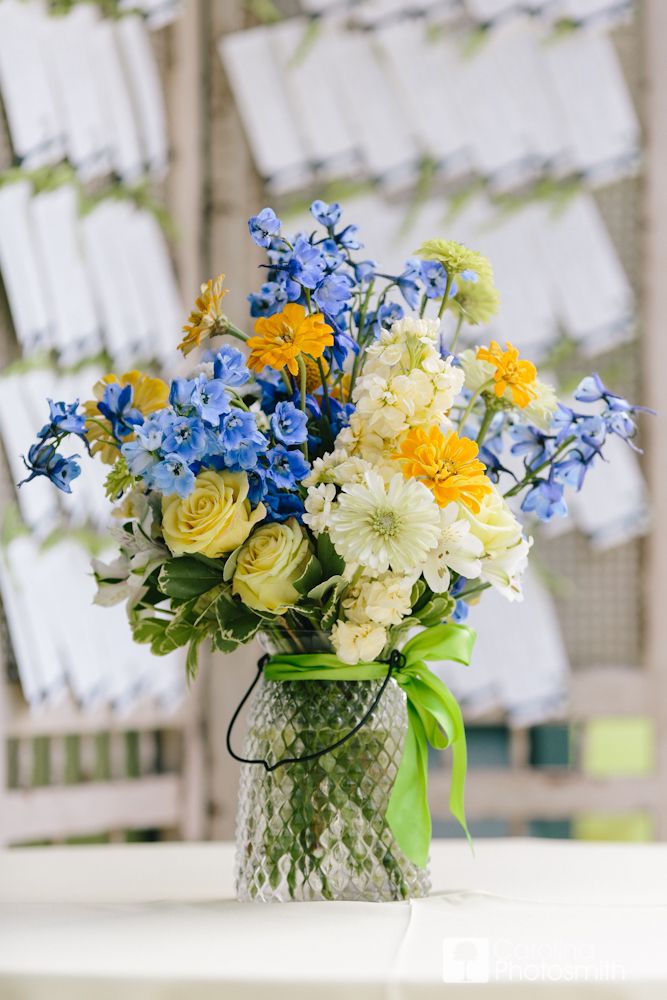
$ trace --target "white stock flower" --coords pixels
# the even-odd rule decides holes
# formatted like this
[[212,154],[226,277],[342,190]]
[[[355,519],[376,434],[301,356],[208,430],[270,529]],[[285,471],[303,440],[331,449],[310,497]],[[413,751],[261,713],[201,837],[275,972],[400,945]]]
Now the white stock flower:
[[374,575],[390,570],[406,574],[422,567],[429,551],[437,546],[440,533],[439,511],[432,494],[423,484],[413,479],[407,480],[399,473],[395,474],[387,486],[377,472],[366,472],[363,483],[345,484],[331,512],[329,527],[329,533],[336,550],[346,562],[358,562]]
[[443,593],[448,590],[451,578],[451,570],[469,579],[479,578],[482,568],[481,557],[484,552],[483,543],[472,533],[469,521],[461,517],[458,504],[451,503],[441,511],[441,519],[442,531],[438,547],[427,558],[423,572],[424,579],[434,593]]
[[411,611],[411,594],[414,578],[391,573],[386,573],[374,579],[362,578],[348,590],[342,604],[347,620],[359,624],[370,621],[387,627],[399,624]]
[[[335,450],[315,459],[311,471],[302,481],[303,485],[310,488],[320,483],[332,483],[340,485],[346,482],[355,482],[362,481],[365,472],[370,470],[371,466],[359,456],[350,454],[345,447],[339,447],[339,442],[343,443],[342,431],[337,439]],[[352,438],[345,439],[352,444]]]
[[480,579],[489,583],[507,598],[511,600],[519,599],[521,595],[519,579],[527,565],[527,557],[532,541],[524,538],[521,525],[495,486],[492,491],[481,499],[479,512],[475,514],[466,508],[460,506],[460,514],[469,521],[472,533],[482,542],[484,549]]
[[493,365],[486,361],[477,359],[477,348],[469,348],[459,354],[459,361],[464,374],[465,382],[465,388],[474,393],[478,391],[484,383],[488,382],[493,376],[495,369]]
[[336,496],[336,486],[332,483],[321,483],[310,488],[304,504],[306,512],[303,516],[303,521],[316,535],[322,533],[327,528],[331,512],[332,504]]
[[437,342],[440,326],[440,320],[405,317],[393,323],[390,329],[382,329],[377,340],[368,347],[367,352],[366,371],[381,372],[400,364],[404,370],[422,367],[429,371],[434,357],[438,359]]
[[387,641],[386,629],[382,626],[371,622],[363,624],[341,621],[334,623],[331,633],[331,640],[337,655],[340,660],[350,665],[354,665],[361,661],[372,662],[380,655]]

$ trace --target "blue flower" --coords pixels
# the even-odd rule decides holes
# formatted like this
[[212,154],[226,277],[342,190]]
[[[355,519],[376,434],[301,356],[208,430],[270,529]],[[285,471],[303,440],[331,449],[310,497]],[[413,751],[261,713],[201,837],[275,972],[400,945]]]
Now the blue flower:
[[567,516],[568,511],[567,504],[563,496],[564,489],[563,485],[551,479],[538,481],[528,493],[521,504],[521,509],[525,512],[534,512],[539,519],[545,522],[550,521],[553,516]]
[[247,470],[248,488],[248,493],[247,498],[253,508],[263,499],[266,491],[266,474],[264,469],[257,467]]
[[267,521],[283,522],[293,517],[301,522],[304,511],[304,505],[298,494],[291,492],[284,492],[276,488],[274,484],[269,483],[263,501],[267,509]]
[[447,275],[443,265],[437,261],[422,260],[419,265],[420,276],[423,283],[425,293],[428,298],[442,298],[445,291],[447,280]]
[[407,260],[405,270],[401,273],[396,280],[399,289],[408,306],[412,309],[417,307],[419,300],[419,281],[420,277],[419,264],[416,260]]
[[159,459],[159,453],[164,441],[165,430],[171,417],[169,411],[163,410],[152,415],[137,429],[134,440],[124,443],[121,447],[121,451],[126,460],[128,467],[133,474],[148,479],[148,472]]
[[313,295],[314,301],[321,310],[331,316],[338,316],[346,306],[352,297],[354,284],[352,280],[348,275],[340,274],[331,274],[326,276],[315,289]]
[[258,430],[255,416],[251,413],[235,407],[223,417],[221,424],[220,437],[224,451],[236,449],[245,443],[254,444],[256,448],[267,444],[266,439]]
[[287,265],[287,272],[289,276],[306,288],[313,289],[320,283],[324,275],[326,267],[325,260],[319,248],[314,246],[304,236],[299,236],[296,241]]
[[329,237],[318,244],[322,255],[326,271],[331,272],[335,271],[343,263],[347,263],[347,258],[345,254],[338,245],[335,239]]
[[281,223],[272,208],[266,207],[257,214],[248,220],[248,226],[251,237],[256,245],[265,248],[269,247],[272,237],[279,234]]
[[463,600],[458,600],[455,605],[454,611],[451,616],[451,621],[457,623],[461,623],[467,620],[469,613],[469,605]]
[[254,293],[247,296],[247,300],[250,304],[250,313],[251,317],[269,316],[281,310],[288,300],[287,292],[284,285],[277,281],[270,281],[262,285],[258,293]]
[[70,482],[81,474],[81,468],[75,460],[78,456],[74,455],[67,458],[58,454],[54,445],[40,440],[31,446],[28,453],[28,458],[23,458],[24,464],[31,474],[19,483],[19,487],[39,476],[46,476],[60,491],[71,494]]
[[81,437],[85,440],[86,430],[85,416],[76,412],[79,405],[79,399],[70,404],[61,401],[55,402],[49,398],[48,402],[50,411],[49,422],[40,431],[37,436],[43,439],[60,434],[74,434]]
[[364,246],[357,238],[358,226],[354,225],[347,225],[340,233],[335,236],[335,238],[339,244],[349,250],[355,250],[360,249]]
[[335,202],[328,204],[322,200],[318,199],[313,202],[310,207],[310,211],[316,221],[326,228],[331,229],[337,224],[340,219],[342,211],[339,203]]
[[514,424],[509,430],[509,434],[514,443],[510,450],[512,454],[524,456],[525,468],[529,469],[542,463],[547,457],[551,446],[550,439],[535,427],[531,425]]
[[218,379],[227,387],[237,387],[247,382],[250,376],[245,359],[241,351],[229,345],[224,345],[216,354],[214,360],[214,377]]
[[597,373],[594,373],[586,377],[580,382],[574,394],[574,398],[578,401],[587,403],[596,402],[607,398],[610,394]]
[[395,322],[404,317],[404,309],[398,302],[386,302],[381,305],[376,314],[376,321],[379,329],[384,328],[389,328]]
[[356,282],[360,285],[366,284],[374,278],[377,268],[377,262],[369,259],[352,264],[353,266]]
[[181,458],[188,462],[201,458],[204,454],[208,441],[206,431],[200,420],[196,418],[183,416],[174,416],[169,422],[165,430],[163,446],[164,451]]
[[551,477],[553,481],[571,487],[579,491],[583,484],[586,474],[595,458],[599,454],[599,450],[588,448],[574,448],[568,452],[563,460],[557,462],[552,466]]
[[98,402],[98,410],[110,422],[113,436],[119,441],[133,433],[135,427],[143,422],[144,418],[140,411],[131,407],[133,393],[132,386],[129,384],[123,387],[117,383],[109,383],[105,388],[102,401]]
[[275,410],[270,419],[271,428],[276,439],[284,445],[302,444],[307,439],[307,415],[299,409],[292,402],[282,401],[276,405]]
[[191,407],[191,399],[192,393],[195,387],[195,380],[183,378],[174,378],[171,383],[169,395],[169,403],[177,412],[186,411]]
[[262,394],[260,403],[262,411],[266,414],[271,414],[274,410],[278,401],[286,398],[286,387],[280,372],[268,368],[264,368],[260,376],[256,376],[256,381],[260,389]]
[[210,424],[218,426],[221,415],[229,412],[231,407],[228,395],[226,391],[224,382],[220,379],[208,379],[202,374],[197,379],[191,397],[191,403],[201,418]]
[[268,476],[278,488],[291,489],[307,475],[310,470],[310,466],[300,451],[287,449],[280,444],[268,451],[266,456],[269,463]]
[[187,497],[193,490],[195,483],[195,477],[188,465],[178,454],[167,454],[163,460],[155,465],[151,475],[152,481],[156,488],[166,495],[175,493],[182,498]]

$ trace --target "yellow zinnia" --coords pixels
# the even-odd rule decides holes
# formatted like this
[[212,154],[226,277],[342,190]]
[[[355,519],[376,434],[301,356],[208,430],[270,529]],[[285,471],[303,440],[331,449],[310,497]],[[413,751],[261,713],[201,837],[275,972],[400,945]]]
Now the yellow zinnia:
[[286,367],[294,377],[300,372],[297,359],[300,354],[316,359],[322,356],[325,348],[334,344],[333,330],[324,320],[323,314],[318,312],[308,315],[304,307],[296,303],[288,303],[281,312],[269,317],[260,317],[255,324],[255,336],[250,338],[248,342],[251,352],[248,361],[249,367],[257,372],[268,366],[276,370],[281,370]]
[[493,339],[488,348],[479,348],[476,356],[478,360],[486,361],[495,367],[495,372],[493,376],[495,394],[499,399],[504,395],[505,391],[509,388],[513,404],[524,409],[537,395],[537,390],[535,384],[537,373],[535,366],[532,362],[519,359],[518,351],[510,342],[506,342],[506,351],[502,350],[501,346]]
[[480,500],[493,489],[491,483],[485,473],[485,465],[477,459],[478,445],[469,438],[459,437],[453,430],[444,435],[436,424],[427,429],[419,427],[409,430],[401,442],[400,453],[394,456],[402,463],[404,477],[417,479],[425,484],[432,492],[438,505],[445,508],[451,501],[457,501],[476,513],[480,508]]
[[[113,437],[110,424],[99,412],[97,403],[102,400],[106,386],[115,382],[123,386],[132,385],[132,406],[146,416],[166,406],[168,401],[169,387],[162,379],[149,376],[137,370],[133,370],[118,376],[112,373],[108,374],[98,381],[93,387],[94,399],[84,402],[83,411],[86,417],[87,434],[93,456],[98,453],[103,463],[113,464],[118,456],[118,448],[110,443]],[[135,435],[130,435],[126,440],[131,441]]]
[[193,309],[183,329],[185,335],[178,347],[185,356],[198,347],[203,339],[217,335],[224,334],[228,326],[228,321],[221,307],[222,301],[228,290],[223,287],[225,275],[221,273],[218,277],[202,284]]

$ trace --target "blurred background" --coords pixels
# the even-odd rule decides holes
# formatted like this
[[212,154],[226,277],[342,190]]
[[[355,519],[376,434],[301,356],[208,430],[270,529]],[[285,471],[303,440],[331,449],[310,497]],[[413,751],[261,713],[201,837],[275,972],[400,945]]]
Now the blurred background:
[[[503,307],[489,334],[510,339],[567,393],[592,369],[619,393],[663,411],[642,426],[643,456],[619,445],[612,465],[596,467],[565,524],[539,528],[524,603],[508,605],[492,596],[470,612],[480,637],[471,670],[442,665],[442,674],[460,699],[469,725],[468,813],[473,836],[529,835],[600,840],[649,840],[667,837],[667,654],[662,632],[667,586],[667,348],[662,327],[667,308],[667,4],[662,0],[399,0],[98,0],[0,0],[0,499],[2,504],[0,570],[0,844],[232,837],[238,772],[224,745],[228,719],[254,672],[257,651],[207,660],[188,691],[179,655],[157,658],[131,643],[122,608],[93,608],[89,557],[111,549],[102,469],[89,464],[66,503],[46,481],[16,495],[21,459],[45,414],[44,396],[85,399],[99,374],[140,366],[168,372],[185,316],[202,280],[225,271],[230,317],[248,329],[248,295],[264,282],[245,220],[270,203],[293,231],[305,226],[311,199],[341,200],[346,221],[358,224],[367,254],[394,271],[423,239],[438,236],[465,241],[492,258]],[[431,793],[436,836],[458,835],[447,819],[447,760],[433,759]],[[463,327],[467,345],[481,335]]]

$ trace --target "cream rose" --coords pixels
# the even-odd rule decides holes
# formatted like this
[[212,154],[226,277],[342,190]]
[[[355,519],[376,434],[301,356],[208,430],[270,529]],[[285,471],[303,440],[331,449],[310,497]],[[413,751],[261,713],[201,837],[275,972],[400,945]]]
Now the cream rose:
[[248,490],[248,479],[245,473],[207,471],[198,474],[193,492],[184,499],[174,494],[162,498],[162,529],[165,541],[171,552],[177,555],[185,553],[199,553],[212,558],[231,552],[244,542],[255,524],[266,516],[266,508],[260,503],[253,511],[247,498]]
[[520,577],[526,569],[528,553],[532,542],[523,537],[521,525],[502,496],[494,486],[493,491],[481,500],[480,511],[476,514],[460,505],[460,513],[470,524],[471,533],[481,541],[484,547],[484,553],[482,558],[480,579],[489,583],[509,600],[521,599]]
[[293,583],[302,576],[312,554],[311,545],[303,530],[294,518],[284,523],[272,523],[260,526],[244,544],[238,553],[232,579],[232,590],[248,606],[258,611],[281,614],[298,602],[300,596]]

